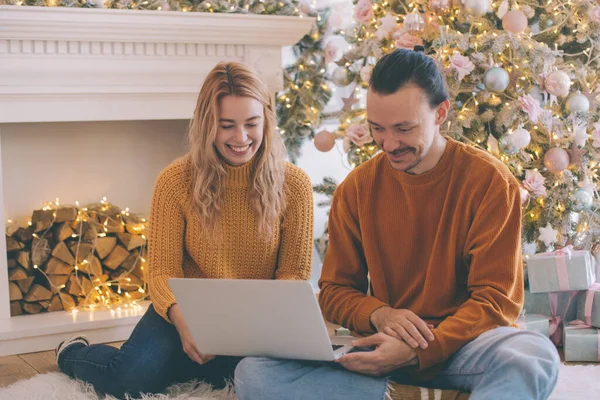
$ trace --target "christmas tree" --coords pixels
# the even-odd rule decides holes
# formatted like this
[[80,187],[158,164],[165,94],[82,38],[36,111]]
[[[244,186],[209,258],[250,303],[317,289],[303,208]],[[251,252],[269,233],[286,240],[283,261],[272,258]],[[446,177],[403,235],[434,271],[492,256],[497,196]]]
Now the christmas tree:
[[[571,244],[578,248],[591,249],[600,236],[596,187],[600,146],[599,100],[600,95],[600,6],[589,0],[564,1],[554,0],[505,1],[492,3],[487,0],[464,0],[460,3],[447,0],[382,1],[358,0],[354,6],[355,25],[342,33],[351,47],[337,63],[331,79],[339,87],[350,86],[352,95],[344,99],[344,108],[334,115],[340,120],[336,133],[322,132],[314,137],[317,147],[332,135],[344,140],[344,149],[351,165],[356,166],[370,159],[379,151],[369,133],[364,106],[365,93],[373,66],[385,54],[397,48],[413,49],[415,45],[423,45],[426,53],[436,60],[447,79],[452,105],[450,116],[442,128],[444,134],[492,153],[506,164],[520,182],[523,208],[523,237],[526,253],[545,251]],[[331,192],[331,184],[316,189]]]

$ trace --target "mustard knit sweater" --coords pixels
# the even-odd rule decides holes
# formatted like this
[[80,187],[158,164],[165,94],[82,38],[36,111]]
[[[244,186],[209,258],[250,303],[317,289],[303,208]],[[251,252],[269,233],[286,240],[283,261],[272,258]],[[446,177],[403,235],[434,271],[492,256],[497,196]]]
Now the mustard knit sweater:
[[174,162],[161,172],[156,183],[151,208],[149,224],[149,291],[155,310],[168,321],[167,310],[176,302],[167,280],[174,277],[225,279],[289,279],[304,280],[309,279],[311,270],[313,239],[313,202],[311,181],[304,172],[291,164],[286,164],[284,190],[286,208],[281,219],[270,234],[259,233],[257,218],[249,203],[249,188],[253,162],[237,167],[225,166],[227,173],[225,185],[225,195],[218,235],[203,231],[200,221],[191,207],[192,164],[187,156]]

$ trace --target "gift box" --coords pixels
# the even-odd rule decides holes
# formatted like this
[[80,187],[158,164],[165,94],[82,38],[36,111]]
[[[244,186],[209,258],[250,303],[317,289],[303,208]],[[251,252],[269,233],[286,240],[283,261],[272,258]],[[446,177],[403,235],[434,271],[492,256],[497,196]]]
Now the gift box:
[[550,322],[549,318],[544,316],[538,315],[521,315],[517,320],[517,324],[521,330],[531,331],[540,333],[547,337],[551,336],[550,335]]
[[563,339],[563,324],[577,319],[577,292],[532,293],[526,289],[525,294],[523,310],[526,316],[534,314],[548,317],[550,328],[550,338],[556,346],[561,346]]
[[580,292],[578,295],[577,319],[580,320],[593,327],[600,328],[600,283],[595,283],[588,291]]
[[530,256],[527,261],[527,267],[530,293],[558,292],[586,290],[595,282],[595,266],[592,261],[589,251],[573,251],[571,245],[550,253],[543,253]]
[[564,351],[565,361],[570,362],[600,362],[600,329],[592,328],[587,325],[580,325],[578,326],[569,326],[564,328]]

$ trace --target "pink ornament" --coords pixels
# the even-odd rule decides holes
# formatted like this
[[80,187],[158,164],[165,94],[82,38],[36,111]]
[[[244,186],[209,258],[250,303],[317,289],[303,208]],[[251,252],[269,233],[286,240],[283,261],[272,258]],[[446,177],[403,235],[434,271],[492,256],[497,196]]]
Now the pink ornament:
[[322,152],[328,152],[334,147],[335,143],[335,136],[327,130],[323,130],[314,135],[314,144],[317,149]]
[[332,62],[336,60],[338,57],[338,49],[334,43],[332,42],[334,41],[329,41],[326,45],[324,49],[324,53],[325,61],[327,64]]
[[374,18],[373,7],[371,0],[359,0],[355,6],[354,11],[354,19],[359,23],[364,24],[370,22]]
[[600,148],[600,122],[597,122],[593,124],[594,128],[594,130],[592,133],[592,137],[593,141],[592,146],[596,148]]
[[559,173],[567,169],[570,163],[570,158],[568,153],[564,149],[556,147],[558,148],[553,148],[546,153],[544,157],[544,164],[548,170],[553,173]]
[[519,186],[519,187],[521,202],[522,205],[525,205],[529,199],[529,194],[528,190],[523,187],[524,186]]
[[452,0],[430,0],[430,8],[435,11],[446,11],[450,9],[451,1]]
[[396,47],[402,49],[413,50],[416,45],[422,46],[423,42],[421,38],[413,35],[407,32],[399,32],[393,35],[394,39],[396,39],[395,44]]
[[369,65],[365,66],[360,70],[360,76],[362,80],[366,83],[369,83],[373,68],[373,66]]
[[364,145],[372,142],[373,140],[370,134],[368,126],[365,124],[353,124],[346,129],[346,135],[356,146],[360,147]]
[[531,193],[535,196],[546,196],[545,178],[537,171],[531,170],[527,170],[525,179],[523,182],[523,187],[527,189]]
[[475,65],[470,61],[469,57],[461,55],[459,52],[454,52],[451,58],[451,62],[450,67],[456,71],[458,76],[458,81],[462,80],[465,76],[469,75],[475,68]]
[[592,21],[600,24],[600,6],[596,6],[589,11],[589,16]]
[[528,25],[528,21],[526,15],[520,10],[511,10],[504,15],[502,19],[502,25],[505,30],[516,34],[521,33],[525,31]]
[[520,104],[523,111],[527,113],[529,117],[531,122],[537,123],[543,111],[538,100],[528,93],[527,95],[519,97]]

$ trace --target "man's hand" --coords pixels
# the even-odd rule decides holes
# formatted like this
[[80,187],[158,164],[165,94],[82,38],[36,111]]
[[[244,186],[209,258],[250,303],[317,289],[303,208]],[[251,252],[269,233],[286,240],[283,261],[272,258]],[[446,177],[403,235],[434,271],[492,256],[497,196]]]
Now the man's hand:
[[355,341],[351,344],[356,347],[363,347],[376,346],[376,350],[369,352],[357,352],[348,354],[337,360],[342,366],[351,371],[367,375],[376,376],[384,375],[396,369],[418,364],[417,354],[416,351],[404,342],[383,333],[379,333],[372,336]]
[[207,355],[200,353],[196,346],[195,342],[179,308],[177,304],[173,304],[170,308],[168,312],[169,319],[172,321],[178,332],[180,337],[184,352],[188,355],[189,358],[199,364],[203,364],[207,363],[216,357],[213,355]]
[[397,310],[390,307],[382,307],[373,312],[370,318],[372,324],[376,327],[377,331],[399,339],[403,340],[412,347],[426,349],[428,346],[428,341],[434,341],[434,336],[431,329],[435,326],[428,324],[411,311],[406,309]]

